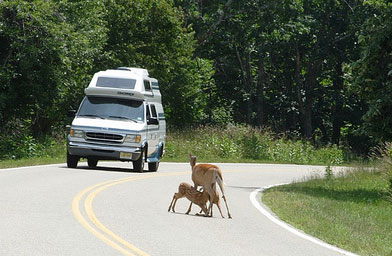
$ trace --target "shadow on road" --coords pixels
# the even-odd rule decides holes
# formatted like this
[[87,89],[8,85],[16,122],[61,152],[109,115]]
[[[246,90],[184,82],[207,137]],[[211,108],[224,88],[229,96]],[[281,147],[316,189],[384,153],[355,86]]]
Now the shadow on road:
[[[79,166],[76,168],[69,168],[72,169],[87,170],[91,171],[95,171],[112,172],[121,172],[134,173],[138,173],[142,174],[142,173],[134,171],[134,169],[130,168],[115,167],[101,166],[94,167],[84,166]],[[67,166],[63,166],[59,168],[68,168]],[[144,173],[149,172],[148,170],[144,170],[143,174]]]
[[260,188],[261,187],[247,186],[241,186],[229,185],[225,185],[225,187],[231,187],[229,188],[239,189],[253,191]]

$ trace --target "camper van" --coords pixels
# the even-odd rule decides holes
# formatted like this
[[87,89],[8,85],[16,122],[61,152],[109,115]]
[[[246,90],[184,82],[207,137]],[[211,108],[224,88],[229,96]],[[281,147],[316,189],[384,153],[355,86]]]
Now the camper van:
[[79,107],[78,111],[70,111],[69,115],[74,117],[67,138],[67,167],[76,169],[78,162],[81,158],[86,158],[89,167],[96,167],[99,160],[116,160],[132,162],[134,171],[143,172],[145,163],[148,163],[148,171],[157,171],[160,160],[164,153],[166,134],[166,122],[159,87],[158,80],[150,77],[147,69],[121,67],[117,69],[101,71],[94,75],[89,85],[85,90],[85,96]]

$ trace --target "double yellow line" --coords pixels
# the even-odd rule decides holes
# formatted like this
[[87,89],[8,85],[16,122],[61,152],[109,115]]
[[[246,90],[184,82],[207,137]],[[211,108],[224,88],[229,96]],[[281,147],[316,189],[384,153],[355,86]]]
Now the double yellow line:
[[[95,215],[93,209],[93,201],[98,194],[110,187],[132,181],[158,177],[175,176],[188,174],[191,172],[187,171],[188,172],[177,172],[158,174],[150,174],[142,176],[124,178],[115,180],[108,181],[96,184],[85,189],[77,194],[74,198],[72,204],[72,209],[74,216],[82,226],[92,233],[95,236],[113,248],[121,252],[122,254],[134,256],[136,255],[145,256],[150,255],[126,241],[104,226]],[[82,213],[81,206],[84,205],[84,211],[88,221]]]

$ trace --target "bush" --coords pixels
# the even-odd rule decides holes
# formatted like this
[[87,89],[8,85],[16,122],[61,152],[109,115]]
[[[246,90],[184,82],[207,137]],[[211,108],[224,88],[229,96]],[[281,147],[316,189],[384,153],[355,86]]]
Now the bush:
[[18,159],[36,157],[53,156],[59,153],[59,151],[64,151],[65,147],[64,141],[51,136],[45,136],[38,138],[33,137],[30,133],[28,128],[30,123],[18,120],[20,121],[14,121],[9,123],[1,130],[4,136],[0,137],[0,160]]
[[385,187],[385,191],[386,199],[390,202],[392,203],[392,143],[390,142],[389,142],[381,144],[374,149],[372,150],[371,157],[375,158],[379,160],[380,166],[379,168],[384,175],[387,182],[387,186]]
[[251,161],[279,162],[284,163],[309,164],[323,164],[338,165],[343,163],[344,159],[344,151],[336,146],[330,146],[322,148],[316,148],[309,142],[305,142],[300,140],[292,141],[281,135],[279,139],[267,129],[253,128],[249,126],[239,125],[229,125],[226,127],[214,127],[208,126],[182,130],[169,131],[168,136],[166,150],[166,157],[174,160],[183,161],[188,158],[190,152],[204,161],[217,161],[226,160],[231,161],[247,159]]

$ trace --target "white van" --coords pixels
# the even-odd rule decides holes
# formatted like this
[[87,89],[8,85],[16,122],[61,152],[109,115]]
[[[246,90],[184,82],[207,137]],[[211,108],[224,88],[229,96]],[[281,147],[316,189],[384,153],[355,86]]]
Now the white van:
[[119,68],[115,70],[100,71],[94,75],[89,85],[85,90],[85,96],[77,112],[72,110],[70,115],[74,117],[67,139],[67,166],[75,169],[80,158],[87,158],[88,167],[96,167],[99,160],[109,160],[132,161],[134,171],[143,172],[145,162],[148,162],[148,171],[157,171],[161,157],[163,156],[166,136],[166,124],[163,106],[161,100],[161,95],[157,79],[150,78],[147,69],[131,68]]

